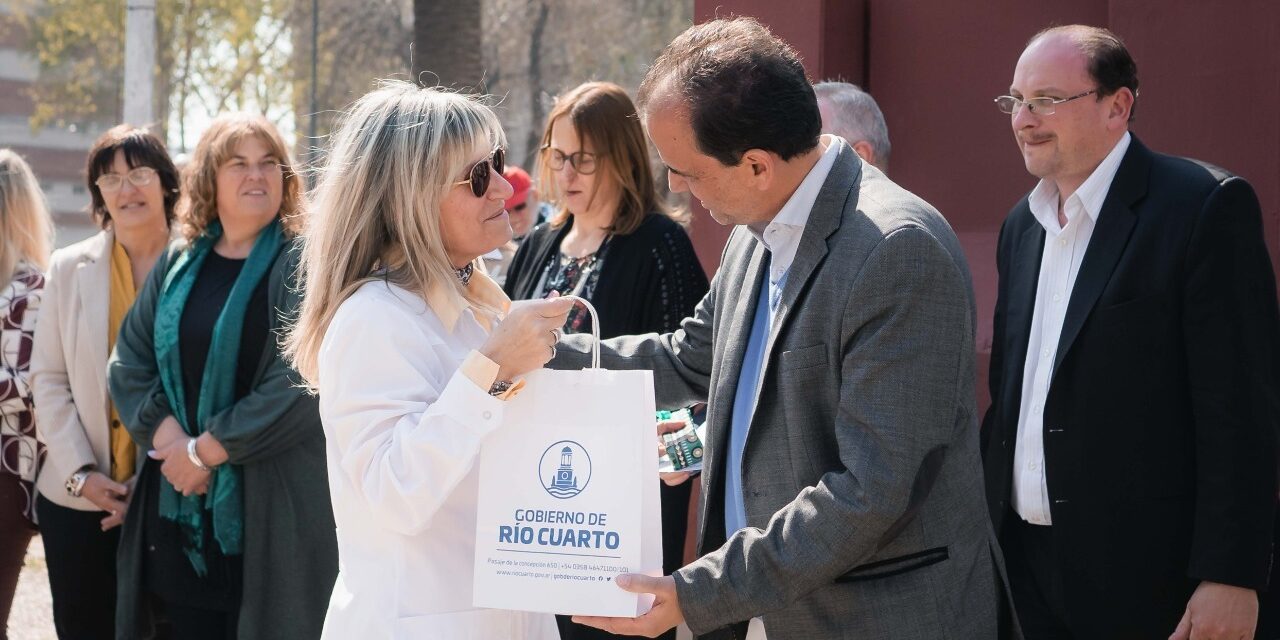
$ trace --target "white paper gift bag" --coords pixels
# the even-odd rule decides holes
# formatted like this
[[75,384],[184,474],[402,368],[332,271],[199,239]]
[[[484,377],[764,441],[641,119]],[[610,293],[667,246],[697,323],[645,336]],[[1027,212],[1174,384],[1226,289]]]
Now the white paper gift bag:
[[[527,376],[524,388],[507,403],[502,424],[487,438],[480,451],[473,604],[478,607],[599,616],[637,616],[649,610],[653,597],[626,593],[612,582],[617,574],[628,572],[662,576],[661,520],[654,419],[655,405],[651,371],[610,371],[599,368],[597,328],[591,368],[575,371],[538,370]],[[592,312],[593,328],[600,326],[594,310],[585,300],[578,299]]]

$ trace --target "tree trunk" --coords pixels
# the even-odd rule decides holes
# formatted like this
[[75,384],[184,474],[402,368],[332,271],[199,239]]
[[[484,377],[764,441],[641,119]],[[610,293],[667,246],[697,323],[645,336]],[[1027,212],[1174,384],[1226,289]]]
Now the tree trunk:
[[477,0],[414,0],[414,28],[413,67],[414,77],[424,85],[438,84],[461,89],[483,91],[483,71],[481,25],[481,3]]

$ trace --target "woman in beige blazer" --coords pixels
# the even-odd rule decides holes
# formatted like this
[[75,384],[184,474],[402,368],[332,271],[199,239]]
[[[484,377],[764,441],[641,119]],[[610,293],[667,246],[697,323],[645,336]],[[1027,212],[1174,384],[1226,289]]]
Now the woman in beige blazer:
[[146,130],[122,124],[104,133],[89,152],[86,172],[92,200],[92,214],[103,230],[89,239],[54,252],[34,341],[32,376],[39,434],[48,452],[37,478],[37,511],[47,559],[55,622],[60,639],[115,637],[116,551],[121,523],[128,508],[140,454],[118,418],[106,390],[106,364],[115,335],[137,289],[170,239],[169,228],[178,194],[178,173],[159,138]]

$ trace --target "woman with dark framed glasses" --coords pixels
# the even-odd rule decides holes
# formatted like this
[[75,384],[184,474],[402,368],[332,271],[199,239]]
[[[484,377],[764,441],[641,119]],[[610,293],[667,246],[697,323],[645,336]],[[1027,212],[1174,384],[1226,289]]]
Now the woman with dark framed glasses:
[[[577,87],[557,99],[547,119],[538,166],[539,189],[557,209],[550,221],[535,228],[518,250],[507,273],[504,289],[512,299],[540,299],[552,294],[581,296],[591,301],[598,311],[601,337],[674,331],[708,291],[708,282],[687,234],[675,215],[658,197],[646,140],[630,97],[618,84],[593,81]],[[692,482],[662,487],[664,568],[668,574],[682,566]],[[558,620],[563,639],[612,638],[610,634],[570,622],[566,615]],[[572,311],[564,328],[567,333],[591,331],[589,315],[579,306]]]
[[38,508],[50,582],[55,626],[60,638],[107,638],[115,636],[116,556],[122,523],[131,504],[140,455],[107,392],[105,369],[119,329],[141,285],[170,240],[170,228],[179,194],[179,174],[160,139],[146,129],[122,124],[104,133],[89,151],[86,170],[91,199],[91,215],[102,231],[90,238],[54,252],[32,356],[32,377],[41,434],[48,452],[38,480]]
[[505,202],[513,190],[502,176],[504,135],[495,114],[476,98],[394,80],[358,100],[338,123],[316,194],[302,265],[306,290],[300,316],[289,338],[289,356],[319,397],[342,568],[334,586],[323,634],[326,640],[361,638],[555,640],[555,618],[546,614],[474,608],[472,604],[479,448],[483,439],[501,423],[506,398],[518,390],[520,377],[550,360],[571,300],[536,301],[512,309],[502,290],[475,265],[481,256],[511,239]]

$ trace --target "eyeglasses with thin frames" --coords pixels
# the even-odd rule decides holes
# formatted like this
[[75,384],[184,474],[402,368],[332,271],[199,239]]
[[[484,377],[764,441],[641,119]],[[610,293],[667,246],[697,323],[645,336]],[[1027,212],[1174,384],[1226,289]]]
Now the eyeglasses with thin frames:
[[1055,113],[1057,105],[1072,101],[1098,92],[1096,88],[1076,95],[1065,98],[1040,97],[1027,99],[1022,99],[1012,96],[1004,95],[994,99],[995,104],[1001,112],[1012,115],[1016,113],[1021,106],[1026,105],[1032,114],[1039,115],[1051,115]]
[[136,187],[144,187],[150,184],[156,175],[156,171],[150,167],[141,166],[134,168],[124,175],[113,173],[103,174],[96,179],[95,183],[101,192],[106,193],[115,192],[121,189],[126,179]]
[[575,172],[582,175],[592,175],[597,169],[597,154],[589,152],[581,151],[570,154],[565,154],[557,149],[553,149],[549,145],[542,148],[548,154],[547,161],[548,167],[554,171],[561,171],[567,162],[571,165]]
[[493,173],[502,174],[505,168],[505,150],[501,147],[496,147],[488,157],[476,163],[468,172],[468,179],[453,183],[453,186],[468,184],[474,196],[478,198],[483,197],[489,188]]

